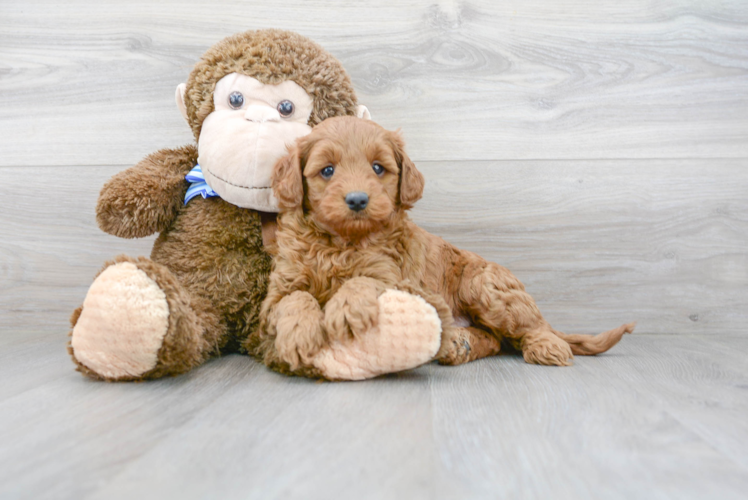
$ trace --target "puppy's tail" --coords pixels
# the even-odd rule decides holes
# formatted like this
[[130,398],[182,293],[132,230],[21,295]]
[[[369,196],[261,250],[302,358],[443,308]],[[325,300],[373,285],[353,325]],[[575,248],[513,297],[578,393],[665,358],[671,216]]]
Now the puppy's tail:
[[569,344],[574,355],[593,355],[605,352],[611,348],[619,342],[624,334],[633,332],[636,322],[626,324],[622,325],[617,328],[595,335],[565,334],[552,328],[553,333]]

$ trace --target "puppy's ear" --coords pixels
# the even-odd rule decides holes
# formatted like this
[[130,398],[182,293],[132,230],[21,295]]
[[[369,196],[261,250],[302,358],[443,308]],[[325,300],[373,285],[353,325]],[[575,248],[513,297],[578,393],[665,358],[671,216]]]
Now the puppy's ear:
[[390,134],[390,139],[396,159],[400,168],[400,179],[399,192],[400,202],[405,208],[409,208],[419,200],[422,196],[425,183],[424,177],[416,168],[414,164],[405,152],[404,142],[398,131]]
[[278,198],[281,208],[295,208],[301,206],[304,193],[303,189],[302,172],[299,143],[289,147],[289,152],[286,156],[279,159],[274,168],[272,176],[272,188],[275,195]]

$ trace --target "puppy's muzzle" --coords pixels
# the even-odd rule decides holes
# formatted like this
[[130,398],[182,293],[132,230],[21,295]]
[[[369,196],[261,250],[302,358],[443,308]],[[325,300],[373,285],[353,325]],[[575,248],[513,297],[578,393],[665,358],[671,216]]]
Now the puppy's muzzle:
[[367,194],[363,192],[351,192],[346,195],[345,201],[348,206],[350,210],[357,212],[365,209],[368,204],[369,198]]

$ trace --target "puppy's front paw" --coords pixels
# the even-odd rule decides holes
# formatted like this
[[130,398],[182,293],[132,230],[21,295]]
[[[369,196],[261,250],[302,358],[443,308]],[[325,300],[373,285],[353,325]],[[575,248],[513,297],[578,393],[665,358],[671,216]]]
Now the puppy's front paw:
[[325,343],[325,339],[321,324],[323,318],[323,314],[316,300],[309,293],[298,291],[283,298],[278,304],[274,313],[275,347],[281,360],[289,364],[293,371],[303,365],[309,366],[312,359]]
[[524,359],[527,363],[544,365],[561,366],[572,366],[573,355],[570,346],[565,342],[550,332],[535,336],[526,336],[523,340],[522,350]]
[[341,341],[354,337],[359,337],[373,328],[377,326],[379,315],[379,305],[378,298],[384,290],[384,285],[380,282],[371,278],[363,277],[356,277],[346,282],[325,305],[324,326],[330,341]]

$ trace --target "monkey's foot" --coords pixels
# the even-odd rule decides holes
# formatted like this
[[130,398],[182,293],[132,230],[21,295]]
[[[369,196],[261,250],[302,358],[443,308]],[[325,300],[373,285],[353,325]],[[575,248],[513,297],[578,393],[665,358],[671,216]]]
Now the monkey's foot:
[[88,292],[78,317],[73,317],[74,325],[71,342],[71,353],[77,363],[90,372],[89,375],[110,380],[138,378],[155,367],[158,360],[158,354],[169,325],[169,309],[165,293],[154,280],[132,262],[119,262],[108,267],[95,279]]
[[336,340],[317,354],[313,361],[314,366],[327,378],[333,380],[361,380],[414,368],[433,360],[441,345],[441,323],[435,308],[419,296],[396,290],[387,290],[378,297],[379,312],[376,324],[362,334],[342,340]]

